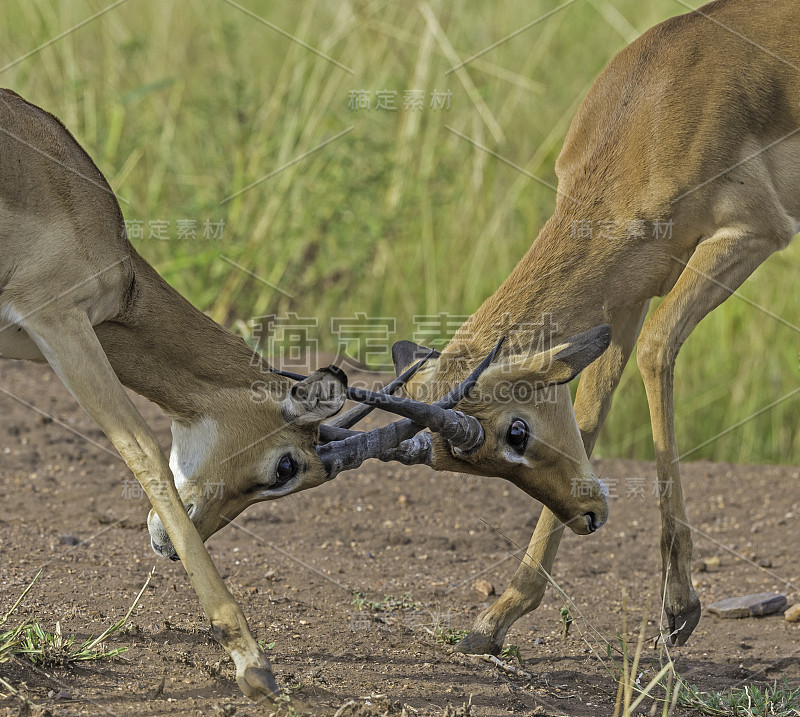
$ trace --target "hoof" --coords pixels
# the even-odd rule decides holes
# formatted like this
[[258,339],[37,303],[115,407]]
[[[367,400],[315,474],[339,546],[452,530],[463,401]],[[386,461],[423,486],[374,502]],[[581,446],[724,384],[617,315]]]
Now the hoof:
[[668,618],[670,633],[666,640],[667,644],[673,646],[679,646],[684,645],[699,622],[701,614],[701,606],[698,600],[690,608],[675,615],[667,614]]
[[237,684],[245,696],[256,702],[265,702],[274,703],[279,697],[279,688],[271,670],[265,668],[249,667],[244,671],[243,675],[237,677]]
[[499,655],[502,650],[502,645],[495,642],[489,636],[476,632],[472,632],[465,637],[454,646],[455,651],[467,654],[484,654]]

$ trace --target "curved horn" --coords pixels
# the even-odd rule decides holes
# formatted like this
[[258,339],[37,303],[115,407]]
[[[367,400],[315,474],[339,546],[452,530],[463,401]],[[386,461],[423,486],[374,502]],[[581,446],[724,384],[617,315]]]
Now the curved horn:
[[[329,426],[334,428],[349,429],[365,417],[376,408],[372,405],[363,404],[353,408],[328,422],[321,425],[321,437],[325,440],[333,440],[342,436],[334,432],[324,430],[324,426]],[[420,368],[431,358],[439,354],[437,350],[431,348],[429,353],[386,385],[379,389],[378,393],[390,394],[402,386],[415,375]],[[277,369],[271,367],[270,372],[297,381],[305,380],[307,376]],[[348,396],[352,400],[356,400],[352,396]]]
[[403,416],[438,433],[454,447],[467,454],[479,448],[485,439],[479,420],[451,408],[468,395],[482,373],[493,361],[503,342],[502,337],[492,351],[467,378],[440,400],[433,404],[416,401],[412,399],[368,391],[356,388],[348,388],[347,394],[350,399]]
[[484,439],[483,430],[478,420],[459,411],[454,411],[453,407],[468,395],[481,375],[492,362],[503,344],[504,338],[501,338],[489,354],[470,375],[445,396],[434,404],[425,403],[408,398],[354,388],[347,388],[347,398],[403,416],[438,433],[453,446],[467,453],[480,448]]
[[[371,457],[386,461],[395,460],[401,445],[413,437],[424,428],[407,418],[367,432],[357,433],[340,440],[335,440],[316,446],[317,454],[326,469],[328,480],[332,479],[341,472],[359,467],[365,461]],[[431,462],[433,457],[420,454],[419,459],[410,462]]]
[[292,380],[299,381],[305,380],[308,377],[304,375],[272,368],[270,368],[269,371],[271,373],[288,378]]
[[[407,383],[427,361],[439,353],[434,349],[430,349],[428,354],[379,390],[377,393],[384,394],[390,394]],[[374,410],[375,406],[362,404],[353,408],[329,421],[327,425],[333,426],[339,428],[350,428],[361,420]]]
[[459,384],[435,404],[444,408],[452,408],[467,396],[476,383],[483,371],[493,362],[506,337],[501,337],[493,349],[475,370],[463,381]]
[[360,432],[338,427],[330,424],[323,423],[319,425],[319,432],[321,441],[324,443],[337,440],[342,440],[359,434]]
[[417,401],[411,399],[354,388],[348,391],[348,398],[410,419],[416,424],[441,434],[444,439],[465,452],[469,452],[478,448],[483,442],[484,437],[483,430],[478,420],[459,411]]
[[317,453],[326,468],[328,479],[334,478],[338,473],[358,467],[369,458],[377,458],[384,461],[398,461],[407,464],[432,462],[432,444],[429,437],[415,436],[425,426],[419,424],[416,419],[425,420],[446,439],[466,453],[475,450],[482,445],[484,438],[483,430],[476,418],[444,407],[445,402],[453,405],[466,396],[481,374],[489,365],[502,344],[502,339],[492,352],[481,363],[472,374],[442,399],[433,405],[370,392],[362,392],[372,396],[360,396],[380,403],[382,408],[392,405],[388,410],[412,413],[414,418],[408,417],[368,432],[351,435],[341,440],[333,440],[317,447]]

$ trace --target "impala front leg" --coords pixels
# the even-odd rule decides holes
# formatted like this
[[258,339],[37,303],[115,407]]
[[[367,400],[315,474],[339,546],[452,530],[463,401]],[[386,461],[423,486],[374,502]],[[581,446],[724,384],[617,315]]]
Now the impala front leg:
[[234,660],[238,685],[246,696],[254,700],[275,700],[279,693],[268,659],[259,648],[249,631],[245,617],[223,582],[178,495],[169,466],[151,430],[129,399],[107,359],[85,312],[74,308],[46,315],[35,308],[19,312],[26,317],[24,327],[62,381],[79,403],[104,431],[143,487],[153,507],[157,511],[182,562],[194,589],[211,624],[214,636]]
[[476,619],[471,632],[456,645],[454,650],[469,654],[492,654],[497,655],[501,652],[507,631],[517,619],[538,607],[542,600],[548,583],[548,579],[565,527],[546,506],[542,511],[525,554],[509,585],[500,597]]
[[[470,654],[499,654],[508,630],[517,619],[540,606],[565,527],[548,508],[544,506],[524,557],[509,585],[500,598],[477,618],[471,633],[456,645],[456,650]],[[610,312],[609,318],[612,329],[611,345],[599,358],[585,369],[581,377],[575,403],[575,413],[587,456],[591,455],[597,436],[610,408],[613,395],[636,340],[649,305],[649,300],[640,305],[620,308]]]
[[158,514],[184,567],[206,615],[210,621],[212,634],[235,662],[237,684],[247,697],[256,701],[267,699],[271,701],[278,697],[279,690],[266,655],[261,651],[250,632],[244,615],[222,580],[179,497],[167,462],[148,427],[138,427],[143,432],[133,436],[127,428],[124,435],[107,433],[147,494],[152,506]]

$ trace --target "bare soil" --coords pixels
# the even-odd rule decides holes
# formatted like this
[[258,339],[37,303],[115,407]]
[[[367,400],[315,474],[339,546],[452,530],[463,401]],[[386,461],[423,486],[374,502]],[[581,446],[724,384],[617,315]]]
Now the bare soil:
[[[576,618],[566,639],[561,638],[563,596],[550,588],[540,609],[518,621],[506,640],[519,648],[526,676],[509,674],[477,658],[455,654],[435,636],[439,630],[466,629],[490,601],[474,588],[477,577],[490,581],[500,594],[510,579],[542,507],[506,482],[371,463],[318,489],[248,509],[237,522],[208,541],[211,554],[259,638],[268,643],[277,678],[325,715],[353,699],[363,714],[400,714],[404,704],[409,715],[612,715],[617,678],[606,651],[616,657],[625,617],[633,644],[648,597],[656,592],[648,637],[657,635],[660,526],[652,463],[600,459],[596,470],[611,479],[613,513],[606,527],[591,537],[566,536],[553,573]],[[0,360],[0,557],[0,615],[4,614],[41,567],[42,575],[11,624],[32,615],[51,631],[59,620],[63,632],[83,638],[98,633],[125,613],[153,565],[157,572],[126,632],[111,639],[108,647],[128,646],[123,657],[66,668],[42,668],[19,659],[0,665],[0,676],[32,702],[55,715],[255,715],[263,712],[239,694],[230,661],[212,640],[182,566],[153,555],[144,525],[148,506],[123,463],[47,367]],[[790,604],[797,599],[800,468],[684,463],[684,492],[694,530],[696,588],[704,605],[732,595],[770,591],[787,593]],[[792,686],[800,682],[800,624],[787,623],[781,615],[724,621],[705,613],[689,644],[669,651],[684,679],[707,691],[786,678]],[[152,403],[135,399],[166,448],[169,444],[169,422]],[[20,715],[20,699],[1,689],[0,715]],[[646,644],[641,665],[650,671],[659,654]],[[354,590],[386,609],[353,603]]]

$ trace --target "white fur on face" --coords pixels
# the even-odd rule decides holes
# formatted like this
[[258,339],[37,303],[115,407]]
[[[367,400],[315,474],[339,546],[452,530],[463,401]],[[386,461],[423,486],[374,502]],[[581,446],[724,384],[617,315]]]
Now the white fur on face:
[[169,465],[175,480],[175,486],[179,491],[207,460],[217,440],[219,433],[217,422],[208,417],[203,417],[188,425],[173,421],[171,427],[173,439],[170,455]]

